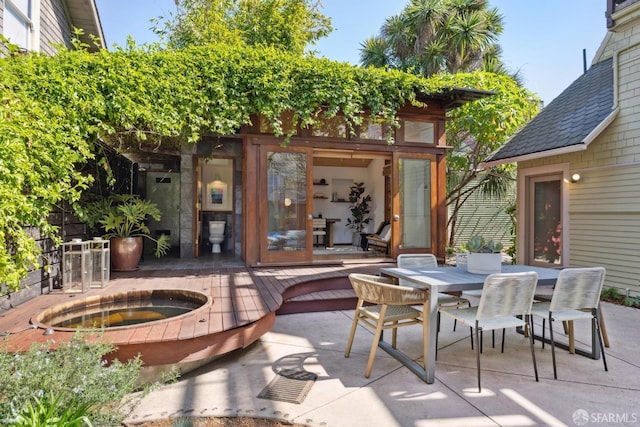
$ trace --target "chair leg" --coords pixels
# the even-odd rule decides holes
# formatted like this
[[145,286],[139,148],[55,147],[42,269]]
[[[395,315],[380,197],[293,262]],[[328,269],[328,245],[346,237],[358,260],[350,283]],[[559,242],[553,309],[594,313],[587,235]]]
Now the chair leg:
[[501,349],[501,353],[504,353],[505,336],[505,328],[503,328],[502,333],[502,338]]
[[567,322],[568,324],[568,333],[569,353],[571,354],[575,354],[575,341],[574,326],[574,322],[575,321],[571,320]]
[[[397,327],[393,327],[395,328],[392,328],[392,346],[394,349],[397,348]],[[397,325],[398,322],[393,322],[394,326]]]
[[480,355],[480,337],[482,333],[478,331],[478,328],[475,329],[476,347],[477,371],[477,373],[478,392],[481,393],[481,376]]
[[604,347],[602,329],[599,320],[600,315],[599,314],[597,309],[595,309],[594,318],[593,316],[593,321],[595,325],[599,340],[600,348],[604,366],[604,371],[608,371],[605,354]]
[[556,362],[555,349],[553,333],[553,322],[552,315],[553,314],[549,313],[549,323],[550,337],[552,352],[552,358],[554,375],[554,379],[557,379],[557,373]]
[[600,328],[604,342],[604,346],[608,348],[610,347],[610,345],[607,332],[603,314],[601,306],[598,308],[599,316],[599,320]]
[[[530,326],[531,333],[529,334],[530,346],[534,368],[534,371],[536,382],[539,382],[539,380],[536,360],[535,355],[534,346],[533,325],[532,319],[530,315],[527,315],[526,318],[527,325],[531,325]],[[503,338],[504,336],[504,329],[503,331]]]
[[544,349],[545,345],[545,327],[546,319],[543,319],[542,322],[542,349]]
[[472,351],[474,348],[474,344],[473,329],[474,328],[470,327],[470,335],[471,347]]
[[[349,357],[352,346],[359,319],[358,308],[357,308],[355,312],[351,330],[350,333],[345,351],[345,357]],[[360,304],[357,305],[360,306]]]
[[[369,378],[371,373],[375,357],[376,352],[382,331],[384,313],[381,312],[381,316],[376,328],[366,367],[365,372],[365,377]],[[384,311],[384,307],[383,309],[380,311]]]

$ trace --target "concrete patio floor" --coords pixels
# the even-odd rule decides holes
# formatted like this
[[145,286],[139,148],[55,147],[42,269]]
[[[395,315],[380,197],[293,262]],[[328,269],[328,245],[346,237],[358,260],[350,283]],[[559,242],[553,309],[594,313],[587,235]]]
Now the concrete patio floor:
[[[311,426],[331,427],[378,426],[583,426],[587,425],[626,426],[640,425],[640,334],[638,327],[640,313],[637,309],[602,303],[611,347],[605,350],[609,372],[604,371],[602,362],[557,349],[558,379],[554,381],[550,347],[536,342],[535,350],[540,378],[540,382],[535,382],[528,340],[514,331],[507,331],[505,352],[501,354],[498,341],[493,349],[489,334],[485,335],[484,352],[481,356],[483,392],[478,394],[476,383],[475,352],[470,349],[469,329],[460,327],[454,332],[450,320],[442,319],[435,384],[426,384],[385,352],[378,349],[371,378],[364,378],[364,371],[372,337],[368,329],[359,326],[350,358],[344,358],[344,350],[354,312],[344,311],[282,315],[277,317],[273,330],[246,349],[234,352],[186,375],[176,383],[162,387],[150,393],[126,420],[131,425],[160,418],[190,416],[243,416],[279,419]],[[319,376],[301,404],[262,399],[257,396],[279,371],[287,368],[302,368]],[[420,359],[420,326],[401,328],[398,333],[398,347],[412,358]],[[590,323],[576,322],[577,347],[590,346]],[[559,340],[566,340],[565,336],[558,332]],[[542,325],[536,322],[537,334]]]

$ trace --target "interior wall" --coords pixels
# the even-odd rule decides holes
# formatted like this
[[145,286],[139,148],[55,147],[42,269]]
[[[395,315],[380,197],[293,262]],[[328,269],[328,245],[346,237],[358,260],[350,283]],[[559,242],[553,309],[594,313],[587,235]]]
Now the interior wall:
[[341,220],[334,224],[334,244],[351,244],[353,231],[347,227],[347,220],[350,216],[348,199],[349,183],[358,182],[364,182],[365,188],[365,195],[370,195],[372,199],[371,205],[372,219],[369,224],[365,227],[364,232],[374,232],[378,223],[384,219],[384,182],[382,174],[383,160],[373,160],[367,168],[353,167],[343,167],[313,166],[313,182],[318,183],[324,179],[326,185],[314,185],[313,190],[314,197],[313,202],[313,214],[315,218],[321,215],[326,218],[337,218]]

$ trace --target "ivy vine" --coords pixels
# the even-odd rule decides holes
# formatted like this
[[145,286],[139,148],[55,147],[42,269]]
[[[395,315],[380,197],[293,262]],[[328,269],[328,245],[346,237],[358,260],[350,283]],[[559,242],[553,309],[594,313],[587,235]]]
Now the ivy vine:
[[408,103],[419,105],[415,93],[432,93],[453,87],[498,90],[476,75],[457,80],[438,76],[426,79],[401,72],[359,67],[309,56],[301,57],[270,48],[257,49],[217,44],[165,51],[154,45],[137,46],[131,43],[115,51],[62,50],[54,57],[33,53],[0,59],[0,263],[0,282],[15,290],[29,270],[42,264],[41,254],[25,225],[39,227],[44,235],[55,239],[56,231],[47,221],[50,212],[64,200],[75,204],[92,179],[78,172],[77,166],[94,157],[94,142],[99,138],[117,145],[175,146],[197,142],[202,134],[234,134],[256,114],[263,114],[279,136],[286,127],[280,121],[283,112],[293,111],[292,120],[300,120],[303,125],[313,125],[324,115],[330,117],[340,112],[349,123],[358,124],[364,111],[379,120],[397,126],[397,111]]

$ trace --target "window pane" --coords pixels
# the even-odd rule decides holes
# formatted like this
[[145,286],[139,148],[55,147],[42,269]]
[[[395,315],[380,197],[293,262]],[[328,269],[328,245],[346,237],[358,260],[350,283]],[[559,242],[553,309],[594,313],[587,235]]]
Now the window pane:
[[[280,116],[281,124],[281,129],[284,134],[296,134],[296,125],[293,121],[293,112],[285,112]],[[269,121],[263,115],[259,115],[259,132],[262,133],[273,134],[274,131]]]
[[376,123],[372,120],[368,119],[363,119],[363,122],[359,130],[359,139],[366,139],[383,140],[383,128],[381,123]]
[[561,211],[561,180],[534,182],[534,193],[533,248],[533,255],[534,261],[555,264],[562,264],[561,254],[562,244],[561,238],[562,234]]
[[404,141],[409,142],[434,143],[434,132],[435,128],[433,123],[427,122],[421,122],[411,121],[405,120],[403,124],[404,134]]
[[24,49],[29,48],[29,39],[31,27],[28,19],[29,13],[28,0],[23,0],[16,5],[20,8],[24,8],[24,12],[21,10],[17,10],[8,2],[5,3],[4,18],[4,35],[9,39],[11,43],[15,44]]
[[[25,17],[30,18],[31,18],[31,0],[11,0],[11,2]],[[7,4],[10,2],[6,2]]]
[[431,174],[430,161],[421,159],[401,159],[399,165],[401,212],[401,225],[402,233],[401,248],[431,248],[431,205],[430,178]]
[[297,153],[271,152],[268,154],[267,171],[267,196],[268,206],[267,210],[268,222],[268,250],[273,251],[281,250],[292,251],[306,251],[306,155]]
[[313,136],[336,138],[346,138],[347,133],[346,130],[347,128],[346,123],[343,117],[336,116],[331,118],[324,118],[319,121],[319,124],[313,127]]

